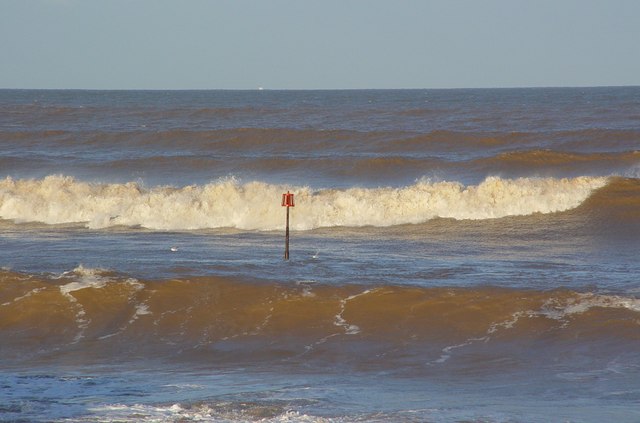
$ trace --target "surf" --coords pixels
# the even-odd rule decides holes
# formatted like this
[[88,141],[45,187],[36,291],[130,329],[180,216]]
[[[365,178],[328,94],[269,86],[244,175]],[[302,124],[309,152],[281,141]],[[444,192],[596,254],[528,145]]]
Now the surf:
[[283,224],[279,201],[282,192],[296,192],[297,204],[291,229],[302,230],[343,226],[357,227],[366,226],[380,227],[422,223],[437,218],[449,218],[459,220],[477,220],[560,212],[577,208],[595,191],[605,186],[610,180],[606,177],[544,178],[528,178],[506,179],[493,176],[476,185],[468,185],[455,181],[434,181],[422,179],[409,186],[371,188],[353,187],[345,189],[313,189],[307,186],[286,186],[257,181],[243,182],[231,177],[205,184],[180,187],[166,186],[146,187],[139,182],[117,183],[95,183],[81,181],[69,176],[51,175],[41,179],[15,179],[8,177],[0,181],[0,218],[18,223],[39,222],[51,225],[77,223],[96,229],[118,226],[141,227],[153,230],[192,230],[218,228],[267,231],[281,229]]

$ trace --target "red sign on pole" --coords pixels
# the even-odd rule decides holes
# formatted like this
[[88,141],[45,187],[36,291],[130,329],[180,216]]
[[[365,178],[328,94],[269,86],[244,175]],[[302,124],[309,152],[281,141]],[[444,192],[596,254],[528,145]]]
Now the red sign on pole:
[[287,191],[287,193],[282,194],[282,206],[285,207],[293,207],[295,206],[294,201],[294,194]]

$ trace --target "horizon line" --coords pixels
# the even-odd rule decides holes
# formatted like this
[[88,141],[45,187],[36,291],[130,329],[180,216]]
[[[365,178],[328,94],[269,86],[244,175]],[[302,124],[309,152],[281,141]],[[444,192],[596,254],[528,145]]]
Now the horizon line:
[[400,91],[437,90],[498,90],[521,89],[575,89],[598,88],[635,88],[640,87],[640,84],[621,85],[561,85],[503,86],[481,87],[449,87],[429,88],[425,87],[403,88],[267,88],[263,87],[249,88],[14,88],[0,87],[1,91],[106,91],[249,91],[247,92],[256,91]]

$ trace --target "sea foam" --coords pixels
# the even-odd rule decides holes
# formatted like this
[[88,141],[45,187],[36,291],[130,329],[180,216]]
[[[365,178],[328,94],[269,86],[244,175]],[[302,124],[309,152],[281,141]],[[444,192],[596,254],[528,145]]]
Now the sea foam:
[[308,187],[275,185],[257,181],[244,183],[228,178],[202,185],[179,187],[162,186],[146,188],[135,182],[121,184],[91,183],[80,181],[68,176],[53,175],[40,179],[17,180],[9,177],[0,182],[0,218],[23,222],[39,222],[51,224],[83,223],[90,228],[104,228],[118,225],[143,227],[156,230],[190,230],[227,227],[248,230],[277,230],[283,227],[283,214],[280,203],[282,192],[290,191],[296,194],[296,205],[292,215],[292,229],[300,230],[340,226],[388,226],[424,222],[437,217],[459,219],[487,219],[564,211],[577,207],[595,190],[607,184],[609,178],[601,177],[503,179],[499,177],[489,177],[477,185],[466,186],[456,181],[433,182],[425,179],[404,187],[329,189],[314,190]]

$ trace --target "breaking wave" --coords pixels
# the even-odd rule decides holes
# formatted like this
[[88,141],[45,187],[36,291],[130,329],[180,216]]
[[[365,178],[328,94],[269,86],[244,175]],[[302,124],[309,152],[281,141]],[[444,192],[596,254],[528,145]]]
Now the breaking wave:
[[292,228],[298,230],[340,226],[386,226],[421,223],[436,218],[469,219],[486,219],[566,211],[578,207],[596,190],[606,185],[610,179],[605,177],[503,179],[499,177],[489,177],[479,184],[467,186],[455,181],[434,182],[422,179],[412,185],[399,188],[359,188],[314,190],[303,186],[283,186],[257,182],[242,183],[230,177],[204,185],[173,187],[166,186],[147,188],[138,183],[112,184],[83,182],[67,176],[54,175],[39,179],[13,179],[9,177],[0,182],[0,218],[18,222],[41,222],[47,224],[83,223],[90,228],[104,228],[114,226],[142,227],[157,230],[192,230],[212,228],[235,228],[245,230],[277,230],[283,227],[280,195],[287,190],[296,193],[296,206],[293,213]]

